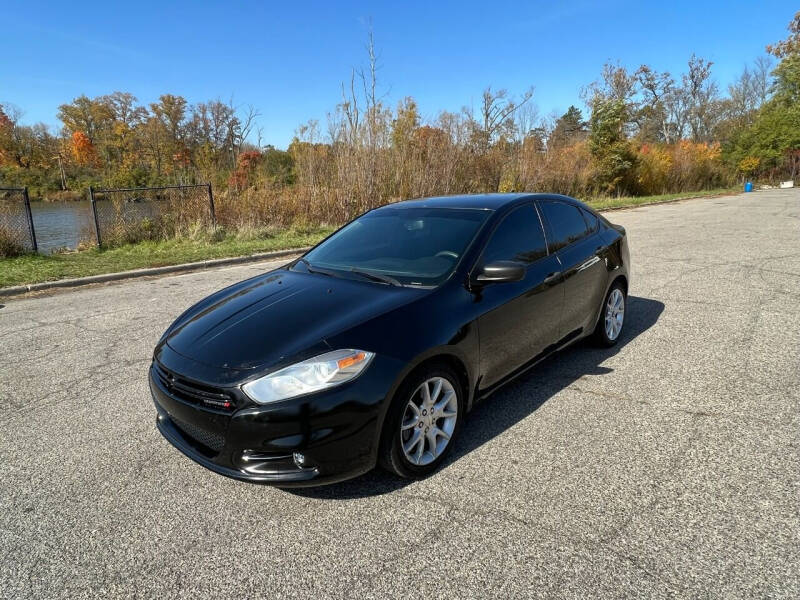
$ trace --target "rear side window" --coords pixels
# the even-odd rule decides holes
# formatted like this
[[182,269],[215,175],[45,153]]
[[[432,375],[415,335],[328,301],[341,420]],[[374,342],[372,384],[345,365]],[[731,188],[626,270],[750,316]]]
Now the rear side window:
[[599,220],[597,216],[591,212],[586,210],[582,210],[582,213],[586,221],[588,228],[589,232],[594,232],[598,230]]
[[549,222],[552,238],[550,242],[550,251],[556,251],[584,237],[587,233],[587,226],[579,208],[566,203],[554,201],[545,201],[540,203],[545,219]]
[[540,220],[535,208],[531,205],[527,205],[518,208],[509,213],[495,230],[485,249],[482,262],[486,264],[496,261],[505,260],[515,261],[529,264],[542,257],[547,255],[547,247]]

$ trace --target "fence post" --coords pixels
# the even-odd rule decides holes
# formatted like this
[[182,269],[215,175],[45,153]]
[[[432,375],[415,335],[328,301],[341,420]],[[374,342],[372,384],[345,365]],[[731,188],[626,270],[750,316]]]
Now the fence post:
[[38,252],[38,249],[34,225],[28,192],[27,186],[23,188],[23,195],[24,201],[29,227],[32,246],[34,253]]
[[208,183],[207,186],[209,201],[210,212],[212,223],[213,228],[216,229],[216,221],[214,201],[212,187],[210,183]]
[[89,193],[91,206],[93,214],[94,224],[97,244],[98,248],[101,248],[101,236],[99,226],[97,211],[93,187],[89,185]]

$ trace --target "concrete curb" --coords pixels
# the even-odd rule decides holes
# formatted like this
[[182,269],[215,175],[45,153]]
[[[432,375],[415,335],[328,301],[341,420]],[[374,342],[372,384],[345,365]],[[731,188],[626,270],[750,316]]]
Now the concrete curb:
[[309,249],[311,247],[301,247],[272,252],[252,254],[247,256],[216,259],[159,267],[146,268],[84,277],[43,282],[26,285],[15,286],[0,288],[0,297],[17,295],[56,288],[62,288],[77,287],[92,284],[149,276],[206,269],[221,266],[263,261],[301,253]]

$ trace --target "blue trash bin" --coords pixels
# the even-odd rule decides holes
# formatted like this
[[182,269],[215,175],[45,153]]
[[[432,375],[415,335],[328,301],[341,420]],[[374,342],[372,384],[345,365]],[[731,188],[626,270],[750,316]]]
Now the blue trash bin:
[[746,182],[744,185],[744,191],[747,192],[752,192],[753,188],[753,186],[752,182]]

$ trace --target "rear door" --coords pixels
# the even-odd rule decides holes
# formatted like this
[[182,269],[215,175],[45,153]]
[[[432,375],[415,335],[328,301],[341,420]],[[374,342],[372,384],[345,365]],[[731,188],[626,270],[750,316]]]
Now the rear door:
[[516,208],[506,215],[493,232],[476,266],[480,267],[491,262],[505,260],[520,262],[526,266],[526,275],[522,281],[484,285],[474,293],[474,301],[481,304],[479,322],[482,388],[489,387],[539,354],[557,340],[564,292],[558,259],[549,253],[540,217],[534,205],[530,203]]
[[573,204],[556,199],[547,199],[538,201],[548,232],[549,251],[557,256],[561,263],[565,289],[564,304],[561,315],[560,338],[575,337],[594,325],[594,321],[604,293],[607,279],[607,270],[603,257],[606,250],[605,244],[599,231],[599,223],[596,217]]

